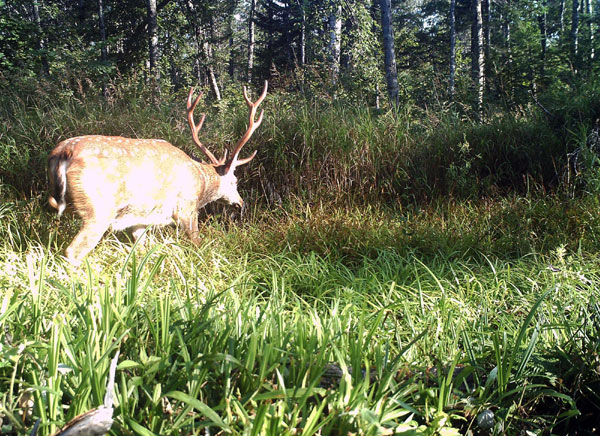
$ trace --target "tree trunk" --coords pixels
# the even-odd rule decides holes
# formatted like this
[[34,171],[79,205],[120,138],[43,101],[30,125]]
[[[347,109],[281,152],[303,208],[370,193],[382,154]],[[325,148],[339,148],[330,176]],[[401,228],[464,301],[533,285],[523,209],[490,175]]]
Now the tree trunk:
[[39,11],[39,7],[38,0],[33,0],[33,13],[34,19],[38,32],[38,48],[40,52],[41,72],[42,75],[49,76],[49,64],[48,59],[46,53],[46,42],[44,37],[44,33],[42,28],[41,19]]
[[594,26],[593,7],[593,0],[586,0],[586,11],[589,36],[589,53],[590,69],[591,67],[591,63],[594,58],[595,54],[594,45],[594,34],[595,30]]
[[559,9],[559,16],[560,34],[562,35],[564,32],[564,20],[565,4],[565,0],[560,0]]
[[578,0],[573,0],[572,11],[571,39],[571,55],[573,67],[576,72],[578,68],[578,51],[579,13],[579,4]]
[[489,59],[489,55],[491,46],[491,35],[490,20],[491,0],[482,0],[482,23],[483,35],[484,59]]
[[[107,45],[106,30],[105,26],[104,17],[103,0],[98,0],[98,11],[99,25],[101,45],[101,60],[105,68],[108,61],[108,54]],[[102,84],[102,92],[104,97],[107,97],[107,92],[106,83],[103,77]],[[102,75],[104,76],[104,72]]]
[[504,36],[506,44],[507,58],[509,68],[512,68],[512,60],[511,29],[511,18],[510,16],[511,0],[507,0],[507,11],[506,18],[504,24]]
[[208,82],[218,102],[221,100],[221,96],[220,91],[214,70],[211,63],[211,56],[212,58],[211,48],[207,36],[200,26],[194,3],[190,0],[187,1],[183,2],[187,8],[187,14],[185,14],[194,31],[194,35],[196,43],[197,55],[195,62],[198,81],[198,83],[202,83],[200,75],[200,71],[204,69]]
[[107,43],[106,31],[104,19],[103,0],[98,0],[98,9],[99,25],[101,44],[101,59],[103,63],[107,62],[108,54],[107,47],[106,43]]
[[482,20],[482,0],[473,0],[472,3],[473,16],[471,40],[472,70],[472,74],[476,89],[476,110],[477,116],[481,121],[483,114],[483,101],[485,85],[485,66],[483,29]]
[[160,76],[159,77],[160,72],[158,66],[158,36],[157,13],[157,9],[156,0],[147,0],[148,16],[147,15],[148,23],[148,31],[149,53],[149,71],[150,79],[153,83],[154,90],[158,90],[158,83]]
[[538,22],[540,33],[540,42],[541,46],[540,61],[540,76],[544,78],[545,72],[545,68],[547,48],[547,38],[546,15],[546,8],[547,4],[546,0],[542,2],[543,9],[542,13],[538,17]]
[[[194,70],[196,77],[196,82],[198,85],[202,85],[203,83],[204,76],[202,74],[202,70],[203,70],[202,66],[200,62],[200,57],[196,56],[194,60]],[[196,51],[199,52],[199,50]]]
[[247,74],[247,81],[249,84],[252,80],[252,78],[254,59],[255,35],[255,27],[254,18],[256,6],[256,0],[251,0],[250,5],[250,11],[248,21],[248,51]]
[[79,0],[78,3],[78,17],[79,25],[82,26],[84,25],[85,17],[85,0]]
[[341,5],[337,5],[331,13],[328,18],[330,36],[329,49],[330,59],[331,77],[332,85],[336,85],[338,81],[340,69],[341,41],[341,30],[342,22],[341,17],[342,9]]
[[384,63],[387,85],[388,97],[391,103],[395,108],[398,104],[398,87],[397,70],[395,57],[393,28],[391,21],[391,0],[380,0],[381,14],[381,22],[383,35],[384,55]]
[[229,36],[228,40],[229,46],[228,72],[231,79],[234,80],[235,74],[235,58],[234,27],[234,23],[235,17],[233,12],[228,20],[228,32]]
[[455,15],[456,9],[456,0],[451,0],[450,3],[450,64],[449,90],[450,98],[451,102],[454,98],[455,90],[455,82],[456,60],[456,19]]
[[302,1],[298,1],[299,6],[301,15],[301,22],[300,45],[299,49],[300,51],[299,62],[299,66],[302,67],[305,65],[306,60],[306,56],[305,52],[306,50],[306,14],[304,0]]
[[219,87],[217,79],[211,62],[212,56],[212,49],[207,39],[208,38],[204,38],[203,46],[203,50],[204,54],[202,57],[206,62],[206,69],[209,80],[210,85],[217,101],[221,101],[221,96]]

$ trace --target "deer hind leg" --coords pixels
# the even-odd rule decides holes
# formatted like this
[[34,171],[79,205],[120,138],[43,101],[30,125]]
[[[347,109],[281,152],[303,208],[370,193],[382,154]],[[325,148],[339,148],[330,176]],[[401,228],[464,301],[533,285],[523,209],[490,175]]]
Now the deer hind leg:
[[138,245],[142,246],[145,244],[146,238],[146,233],[144,233],[147,227],[148,226],[133,226],[130,230],[134,240]]
[[83,226],[79,232],[66,250],[66,257],[73,266],[79,266],[84,258],[98,243],[108,228],[109,227],[109,223],[105,221],[89,220],[84,222]]

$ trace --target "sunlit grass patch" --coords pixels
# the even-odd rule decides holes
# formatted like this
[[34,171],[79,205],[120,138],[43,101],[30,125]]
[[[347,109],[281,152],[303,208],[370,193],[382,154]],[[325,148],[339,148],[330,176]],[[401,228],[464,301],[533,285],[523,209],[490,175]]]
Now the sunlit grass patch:
[[115,434],[200,434],[207,427],[234,434],[341,433],[377,434],[385,432],[483,429],[486,421],[513,434],[519,429],[566,429],[573,423],[588,424],[585,412],[597,404],[594,391],[598,378],[592,367],[577,376],[573,368],[583,368],[594,354],[600,264],[595,257],[597,224],[585,198],[563,203],[559,197],[518,198],[442,203],[417,208],[337,207],[292,203],[270,212],[257,209],[238,223],[214,216],[202,223],[203,244],[196,248],[174,228],[149,229],[145,245],[135,246],[124,233],[108,233],[78,269],[71,268],[61,254],[77,230],[78,222],[68,215],[58,220],[44,208],[42,198],[4,203],[2,210],[0,253],[0,412],[7,434],[25,434],[39,417],[41,434],[49,434],[69,419],[102,403],[109,361],[118,347],[121,351],[116,383]]

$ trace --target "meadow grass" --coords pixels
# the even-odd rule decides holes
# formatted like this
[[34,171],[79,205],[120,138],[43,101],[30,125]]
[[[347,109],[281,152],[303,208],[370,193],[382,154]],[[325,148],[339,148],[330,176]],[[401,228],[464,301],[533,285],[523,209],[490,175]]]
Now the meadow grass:
[[[71,215],[59,219],[45,204],[45,156],[59,140],[85,133],[163,138],[193,155],[183,111],[184,91],[162,95],[160,105],[138,84],[110,86],[110,98],[101,99],[91,90],[35,86],[6,89],[0,97],[0,283],[0,417],[3,434],[27,434],[39,419],[39,435],[50,435],[71,418],[102,404],[110,360],[119,349],[113,434],[166,435],[195,434],[483,434],[593,431],[600,402],[600,307],[598,303],[600,221],[597,216],[600,175],[592,164],[578,182],[565,185],[566,153],[584,143],[597,110],[597,88],[555,110],[553,119],[541,117],[530,107],[494,116],[481,125],[444,110],[434,113],[413,107],[385,112],[354,104],[324,104],[274,92],[266,99],[266,119],[251,141],[261,153],[239,176],[249,210],[242,221],[231,221],[226,214],[202,214],[203,245],[195,247],[174,229],[151,229],[145,246],[134,246],[126,233],[108,233],[78,269],[71,268],[61,255],[80,225]],[[202,140],[217,154],[244,132],[247,115],[239,90],[225,89],[223,103],[202,102],[209,113]]]
[[[475,199],[513,192],[526,193],[533,189],[555,189],[566,171],[566,155],[582,144],[600,111],[598,91],[594,88],[578,99],[563,96],[563,100],[573,101],[572,106],[557,107],[554,118],[545,117],[530,106],[517,111],[496,113],[483,123],[475,122],[449,110],[429,111],[412,106],[385,111],[346,101],[335,103],[304,99],[284,92],[271,91],[264,103],[265,119],[245,151],[260,150],[252,165],[240,170],[245,190],[252,196],[276,204],[292,195],[310,202],[331,201],[395,204],[399,205],[427,203],[440,197]],[[143,85],[137,83],[114,85],[109,98],[104,99],[88,88],[63,90],[37,84],[3,88],[0,102],[0,179],[22,193],[39,193],[46,185],[45,168],[47,154],[59,141],[79,135],[95,134],[165,139],[190,154],[204,158],[191,141],[185,113],[186,89],[162,94],[159,104]],[[201,140],[219,157],[226,146],[231,148],[246,130],[247,110],[239,88],[225,88],[225,99],[216,104],[205,98],[198,110],[207,113],[207,120],[201,132]]]
[[[125,235],[109,233],[78,270],[70,268],[60,254],[78,227],[74,218],[57,219],[36,199],[3,204],[1,225],[0,378],[0,414],[7,434],[25,434],[39,417],[41,434],[49,434],[78,414],[102,404],[110,359],[120,348],[114,434],[196,434],[213,433],[250,434],[403,434],[537,431],[590,425],[589,415],[599,404],[597,393],[598,288],[600,265],[590,233],[598,230],[596,220],[570,222],[569,213],[552,220],[550,211],[561,207],[579,218],[585,216],[586,202],[552,197],[447,204],[403,211],[374,208],[338,208],[292,203],[272,212],[257,209],[240,224],[213,217],[203,224],[204,244],[196,249],[173,229],[151,230],[145,247],[134,247]],[[495,416],[491,424],[483,422],[489,412]]]

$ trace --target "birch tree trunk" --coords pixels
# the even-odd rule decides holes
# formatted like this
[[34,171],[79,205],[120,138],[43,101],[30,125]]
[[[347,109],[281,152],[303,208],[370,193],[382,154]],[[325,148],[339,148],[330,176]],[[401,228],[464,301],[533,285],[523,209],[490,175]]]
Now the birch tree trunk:
[[213,69],[211,61],[212,57],[212,48],[208,42],[207,38],[204,38],[203,47],[203,51],[204,53],[202,57],[206,60],[206,67],[207,73],[209,80],[210,85],[217,101],[221,101],[221,96],[219,87],[217,79]]
[[98,0],[98,12],[99,26],[101,45],[101,58],[102,62],[107,62],[108,52],[106,43],[107,41],[105,24],[104,15],[103,0]]
[[149,65],[149,73],[150,79],[153,83],[153,86],[157,91],[160,72],[158,66],[158,36],[157,13],[156,0],[147,0],[148,18]]
[[481,120],[483,116],[483,101],[485,85],[485,66],[483,29],[482,20],[482,0],[473,0],[472,3],[473,16],[471,40],[472,70],[472,74],[476,89],[476,109],[477,117]]
[[301,19],[301,23],[300,46],[299,48],[300,52],[299,61],[300,67],[304,67],[306,60],[306,13],[305,6],[304,1],[297,1],[300,9]]
[[248,50],[247,73],[247,83],[250,83],[252,80],[253,67],[254,59],[255,35],[255,27],[254,18],[256,6],[256,0],[251,0],[250,7],[248,22]]
[[229,77],[233,80],[235,76],[235,57],[234,24],[234,20],[236,19],[233,12],[228,19],[228,27],[227,31],[228,35],[228,46],[229,50],[228,63],[228,67],[227,69]]
[[384,55],[384,63],[387,86],[388,96],[390,102],[395,108],[398,104],[398,83],[396,62],[395,58],[393,29],[391,21],[391,0],[380,0],[381,14],[381,22],[383,35]]
[[[101,60],[105,67],[108,60],[107,40],[106,35],[106,31],[104,19],[104,15],[103,0],[98,0],[98,15],[100,35],[101,45]],[[107,93],[106,82],[103,77],[102,84],[102,92],[104,97],[107,97]]]
[[578,0],[573,0],[572,9],[571,37],[571,54],[573,67],[576,72],[578,68],[578,48],[579,16],[579,4]]
[[332,85],[336,85],[339,79],[341,46],[341,30],[342,22],[341,17],[342,9],[341,5],[337,5],[328,17],[330,37],[329,48],[330,59],[331,77]]
[[41,71],[42,75],[49,76],[49,64],[48,59],[46,55],[46,43],[40,17],[38,0],[33,0],[33,17],[37,28],[38,34],[38,46],[40,53]]
[[595,54],[594,45],[594,34],[595,30],[594,26],[593,7],[593,0],[586,0],[586,9],[587,21],[589,36],[589,54],[590,68],[591,66],[591,62],[594,58]]
[[[511,23],[511,19],[510,15],[511,11],[511,0],[507,0],[507,6],[508,6],[506,19],[505,22],[504,36],[505,36],[507,56],[507,62],[509,67],[509,71],[512,71],[513,58],[512,55],[512,40]],[[512,88],[511,93],[512,95]]]
[[451,102],[454,98],[455,90],[455,82],[456,60],[456,19],[455,15],[456,9],[456,0],[451,0],[450,3],[450,64],[449,91],[450,98]]
[[78,3],[78,21],[80,26],[84,24],[85,18],[85,0],[79,0]]
[[184,3],[188,13],[185,15],[194,30],[194,34],[197,52],[196,63],[196,69],[198,77],[198,83],[201,83],[200,71],[204,70],[209,84],[218,102],[221,100],[221,95],[217,79],[213,69],[211,60],[212,56],[212,50],[205,31],[201,29],[194,3],[190,0],[183,2]]
[[489,59],[491,40],[490,16],[491,6],[491,0],[482,0],[482,13],[483,45],[484,59]]
[[560,31],[561,37],[564,32],[564,20],[565,4],[565,0],[560,0],[559,9],[559,19]]

